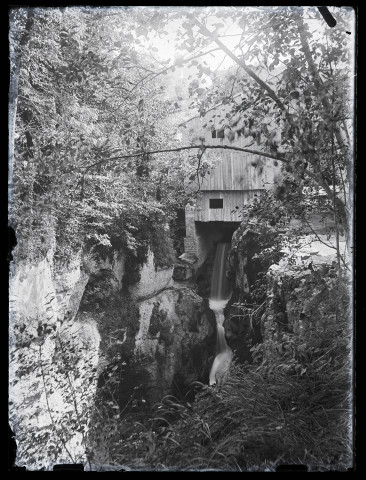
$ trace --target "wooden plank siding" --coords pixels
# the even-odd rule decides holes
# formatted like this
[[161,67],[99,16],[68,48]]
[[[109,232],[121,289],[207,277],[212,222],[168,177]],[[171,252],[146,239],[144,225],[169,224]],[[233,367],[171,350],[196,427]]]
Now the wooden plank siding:
[[270,167],[272,161],[256,155],[247,154],[243,154],[233,151],[223,151],[217,153],[217,159],[218,163],[203,180],[201,186],[201,190],[220,190],[218,191],[228,190],[233,191],[254,190],[266,188],[266,186],[274,183],[275,170]]
[[[216,150],[209,150],[204,154],[216,159],[216,166],[205,177],[202,182],[201,190],[247,190],[265,188],[273,184],[276,176],[280,171],[280,165],[275,166],[273,160],[249,153],[218,149]],[[186,143],[192,141],[198,145],[204,137],[204,144],[211,145],[231,145],[242,148],[248,148],[261,151],[264,147],[253,142],[252,137],[237,136],[236,134],[234,141],[230,142],[227,138],[212,138],[211,127],[203,127],[214,114],[214,110],[206,114],[204,118],[198,117],[194,117],[187,121],[183,130],[183,138]],[[220,128],[214,121],[212,126],[216,128]]]
[[[197,198],[194,213],[194,222],[241,222],[239,214],[242,206],[254,198],[261,190],[273,187],[280,172],[280,165],[275,165],[274,160],[258,155],[230,150],[219,149],[211,150],[207,149],[203,157],[204,162],[207,155],[208,161],[214,161],[215,167],[210,169],[210,173],[203,178],[200,188],[201,191]],[[212,138],[212,127],[217,131],[224,125],[219,122],[220,117],[223,118],[223,112],[229,107],[225,105],[219,107],[222,116],[218,117],[216,108],[211,110],[202,118],[198,116],[192,118],[185,122],[182,132],[184,141],[196,144],[217,145],[229,145],[261,151],[265,151],[265,146],[253,143],[253,137],[236,134],[231,143],[229,139],[230,130],[225,129],[225,138]],[[210,208],[209,202],[210,198],[223,198],[223,208]]]
[[[234,222],[240,222],[241,220],[240,213],[241,207],[253,199],[254,199],[256,194],[259,195],[261,190],[239,191],[220,191],[215,190],[211,191],[202,191],[196,201],[196,207],[194,213],[194,221],[207,222],[217,221]],[[223,208],[210,208],[209,201],[211,199],[216,199],[219,198],[223,199]]]

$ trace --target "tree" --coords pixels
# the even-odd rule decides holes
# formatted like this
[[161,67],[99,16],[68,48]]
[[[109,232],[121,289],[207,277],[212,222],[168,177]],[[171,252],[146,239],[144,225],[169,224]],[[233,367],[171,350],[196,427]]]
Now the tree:
[[[10,105],[14,120],[14,168],[10,182],[10,219],[18,234],[18,259],[45,255],[52,242],[52,231],[56,232],[57,255],[67,260],[72,252],[86,245],[90,248],[97,246],[110,247],[112,236],[123,235],[123,245],[135,255],[139,227],[150,222],[152,226],[168,222],[184,199],[182,176],[186,168],[177,154],[174,159],[163,156],[156,158],[142,152],[174,144],[174,131],[166,119],[169,106],[163,98],[163,91],[158,80],[145,84],[139,81],[149,68],[137,47],[136,28],[141,35],[141,25],[136,22],[136,15],[123,11],[74,8],[40,9],[15,9],[11,19],[11,45],[16,53],[13,57],[13,82],[18,84],[17,107]],[[110,161],[117,153],[124,154],[137,150],[142,154],[123,163]]]
[[[258,8],[217,7],[203,8],[193,8],[166,12],[165,21],[182,20],[177,36],[177,43],[191,55],[184,59],[197,67],[198,73],[191,83],[191,92],[196,95],[196,106],[204,117],[205,111],[220,100],[233,107],[229,118],[233,131],[239,136],[244,128],[267,150],[269,156],[285,163],[285,171],[300,185],[311,185],[324,190],[335,220],[337,239],[341,230],[348,231],[352,212],[352,195],[348,189],[353,177],[352,157],[352,145],[348,128],[352,121],[352,41],[351,37],[353,13],[351,9],[334,9],[338,25],[331,29],[326,26],[316,8],[278,7],[268,9]],[[203,75],[208,75],[215,81],[216,75],[204,59],[206,54],[212,51],[213,43],[241,68],[227,80],[236,83],[242,94],[241,102],[238,106],[232,94],[204,86],[202,82]],[[228,47],[224,42],[233,34],[224,32],[232,28],[239,39],[234,47]],[[280,134],[280,141],[273,142],[273,131],[264,120],[268,116]],[[156,29],[161,32],[162,21],[160,16]],[[244,123],[236,127],[239,116]]]
[[[60,186],[61,200],[55,204],[71,209],[79,208],[77,218],[83,218],[85,198],[97,189],[106,193],[104,182],[110,183],[113,175],[113,192],[126,199],[126,173],[136,199],[158,197],[156,208],[161,207],[161,199],[167,199],[171,208],[173,197],[161,194],[165,186],[173,192],[183,176],[193,169],[200,175],[202,156],[213,146],[203,145],[181,145],[163,123],[169,113],[169,106],[159,95],[165,74],[184,62],[195,67],[196,75],[190,83],[193,105],[204,116],[206,110],[219,101],[232,109],[226,120],[231,130],[227,144],[218,148],[233,148],[231,140],[244,133],[253,137],[258,147],[243,150],[282,162],[285,176],[290,177],[299,186],[325,191],[328,209],[334,217],[337,236],[348,229],[352,212],[352,145],[348,129],[352,121],[351,96],[352,61],[351,38],[346,32],[352,30],[352,9],[335,9],[336,28],[327,28],[318,11],[312,8],[278,7],[269,9],[224,7],[169,9],[156,10],[140,7],[135,9],[68,9],[36,10],[31,41],[23,45],[16,27],[17,46],[24,63],[19,75],[22,100],[18,106],[21,131],[15,146],[22,158],[15,167],[16,190],[14,195],[21,203],[14,202],[14,213],[19,205],[29,212],[32,202],[22,203],[21,187],[28,189],[27,198],[31,200],[35,194],[49,211],[57,196],[54,181]],[[179,22],[177,42],[184,53],[180,58],[160,61],[146,45],[154,32],[161,37],[168,35],[170,22]],[[211,52],[220,52],[234,61],[238,69],[227,77],[227,86],[220,88],[216,73],[204,58]],[[183,152],[199,148],[197,165]],[[174,187],[167,187],[177,166]],[[204,84],[204,76],[212,78],[211,88]],[[29,30],[29,21],[23,19],[24,33]],[[237,39],[236,44],[227,46],[232,35]],[[116,205],[106,196],[104,206]],[[170,155],[170,152],[182,152],[183,157]],[[241,93],[239,104],[233,93]],[[123,185],[116,179],[123,175]],[[132,174],[138,174],[138,183]],[[171,142],[166,143],[168,132]]]

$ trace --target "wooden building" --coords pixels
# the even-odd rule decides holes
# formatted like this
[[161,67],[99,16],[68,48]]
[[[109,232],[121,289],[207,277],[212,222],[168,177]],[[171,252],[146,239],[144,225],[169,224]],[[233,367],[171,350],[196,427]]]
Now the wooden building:
[[[280,174],[280,166],[275,164],[273,160],[259,155],[226,149],[208,150],[204,153],[214,162],[214,168],[210,169],[203,179],[194,205],[187,205],[186,212],[186,227],[185,250],[191,253],[195,253],[202,257],[202,240],[205,230],[204,225],[208,226],[208,222],[221,222],[216,224],[217,230],[225,230],[225,224],[237,225],[241,220],[241,207],[250,201],[263,190],[274,186]],[[257,150],[263,149],[260,142],[254,142],[251,136],[240,135],[222,127],[220,121],[225,115],[226,105],[218,105],[207,112],[204,117],[196,116],[185,122],[182,126],[184,143],[192,141],[197,144],[203,141],[207,145],[226,145]],[[216,114],[219,108],[220,116]]]

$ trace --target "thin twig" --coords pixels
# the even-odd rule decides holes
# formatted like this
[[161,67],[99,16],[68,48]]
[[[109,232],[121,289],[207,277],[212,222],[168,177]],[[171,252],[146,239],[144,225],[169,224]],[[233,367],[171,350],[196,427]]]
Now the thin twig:
[[220,50],[221,49],[217,47],[215,48],[210,50],[206,52],[200,53],[187,59],[184,59],[184,57],[180,57],[176,62],[169,66],[164,68],[161,70],[157,72],[152,72],[147,75],[139,80],[130,91],[129,93],[131,93],[136,89],[138,85],[147,80],[152,80],[162,74],[163,74],[172,68],[178,67],[182,64],[190,61],[196,58],[206,55],[213,52],[214,51]]
[[[81,418],[78,409],[76,397],[76,393],[70,377],[69,373],[66,368],[66,375],[70,388],[72,394],[75,412],[78,418],[81,427],[82,423]],[[66,357],[63,343],[59,335],[57,335],[57,338],[61,347],[62,352],[64,357],[64,361],[66,361]],[[84,442],[85,440],[84,433],[82,431],[82,436]]]
[[47,408],[51,421],[53,427],[55,431],[55,432],[60,439],[62,443],[72,462],[72,463],[76,463],[72,456],[66,445],[66,443],[63,437],[58,431],[54,421],[49,403],[47,390],[46,385],[44,372],[42,364],[42,360],[41,345],[39,345],[40,366],[41,370],[42,378],[43,381],[46,400]]
[[325,242],[319,237],[317,233],[313,228],[309,222],[306,218],[307,217],[303,217],[307,225],[311,230],[312,232],[316,237],[318,241],[319,241],[328,247],[336,250],[336,247],[333,246],[335,245],[329,244]]

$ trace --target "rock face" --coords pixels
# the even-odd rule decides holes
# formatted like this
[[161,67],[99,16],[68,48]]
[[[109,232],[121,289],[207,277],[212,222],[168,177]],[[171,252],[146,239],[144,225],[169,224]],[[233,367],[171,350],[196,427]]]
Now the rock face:
[[172,278],[177,281],[184,281],[193,277],[193,270],[189,265],[185,264],[175,264],[174,266]]
[[[102,448],[105,444],[105,438],[109,438],[112,445],[120,439],[146,408],[150,408],[168,394],[183,396],[191,387],[190,383],[196,380],[208,382],[209,369],[214,357],[215,342],[213,313],[208,309],[208,304],[183,282],[176,283],[166,274],[173,269],[155,268],[154,262],[150,261],[142,267],[141,279],[145,276],[151,281],[133,285],[121,285],[115,280],[112,272],[105,270],[96,273],[91,276],[81,303],[77,318],[82,318],[87,322],[92,319],[96,322],[101,339],[96,400],[97,407],[93,414],[93,429],[88,440],[94,455],[94,461],[103,462],[110,452],[100,454]],[[121,432],[116,435],[116,425],[121,425]]]
[[161,399],[162,392],[173,392],[174,388],[173,381],[178,379],[189,389],[189,383],[195,380],[203,380],[207,373],[208,359],[210,352],[209,346],[214,332],[212,314],[204,305],[201,298],[188,288],[183,287],[166,290],[146,301],[140,302],[140,326],[135,341],[135,357],[139,359],[150,380],[147,395],[149,401],[155,402]]
[[[151,405],[168,393],[179,394],[189,389],[190,382],[195,380],[208,381],[209,368],[214,356],[215,338],[214,317],[206,302],[183,281],[175,282],[172,278],[173,267],[157,268],[151,251],[136,277],[141,279],[135,283],[123,281],[126,275],[125,257],[116,252],[111,260],[82,259],[77,253],[67,266],[57,267],[51,250],[46,259],[35,265],[17,265],[12,274],[10,284],[10,424],[17,442],[17,466],[25,465],[29,470],[50,469],[57,463],[87,462],[85,447],[90,441],[90,428],[95,419],[95,401],[99,406],[113,403],[114,414],[129,411],[130,407],[142,402]],[[99,422],[109,418],[110,412],[106,410],[107,417],[99,418]]]
[[155,267],[153,254],[150,250],[147,256],[147,260],[140,270],[139,273],[140,280],[137,282],[129,286],[129,291],[132,297],[137,300],[150,297],[154,295],[158,292],[172,285],[172,268],[161,268]]
[[171,277],[172,269],[155,268],[152,257],[141,269],[141,281],[134,285],[122,286],[115,280],[112,272],[106,270],[100,271],[91,276],[82,301],[77,318],[92,319],[97,323],[101,338],[101,351],[103,355],[104,368],[115,364],[116,357],[121,368],[118,385],[114,395],[118,400],[119,408],[123,411],[132,398],[137,402],[143,400],[153,404],[161,399],[164,394],[172,393],[176,375],[180,382],[188,385],[190,381],[204,378],[208,370],[208,359],[214,349],[214,323],[213,315],[206,302],[183,282],[176,283]]
[[[316,345],[323,338],[331,335],[332,330],[339,322],[339,311],[346,319],[349,312],[349,293],[345,288],[340,289],[335,255],[319,255],[318,251],[310,249],[311,263],[306,257],[306,265],[299,268],[299,261],[289,267],[285,257],[276,265],[271,266],[267,273],[268,286],[267,295],[267,307],[261,319],[261,326],[263,339],[273,338],[278,340],[284,336],[289,340],[291,336],[295,335],[300,343]],[[347,322],[345,320],[343,329],[338,332],[347,338]],[[351,317],[348,324],[351,329]]]
[[25,465],[29,469],[50,468],[56,463],[67,463],[85,460],[83,441],[88,430],[89,412],[96,386],[96,380],[92,373],[98,362],[99,334],[94,321],[87,324],[74,319],[89,276],[80,270],[80,258],[76,258],[70,264],[67,272],[55,274],[51,255],[36,265],[19,265],[10,280],[9,404],[9,420],[17,442],[17,465]]
[[[331,281],[326,284],[321,280],[322,276],[326,278],[329,270],[334,275],[331,265],[336,260],[335,237],[327,238],[320,229],[315,235],[312,230],[301,235],[292,235],[291,225],[284,232],[259,225],[250,226],[243,223],[234,233],[232,241],[232,249],[230,253],[228,275],[233,287],[233,295],[226,309],[225,332],[228,344],[234,351],[240,361],[251,360],[250,348],[253,344],[267,340],[275,332],[288,330],[298,334],[301,330],[314,331],[315,325],[323,324],[315,306],[318,302],[328,304]],[[262,287],[258,287],[255,282],[266,274],[267,282],[261,282]],[[263,290],[263,284],[270,284],[269,291]],[[303,322],[309,322],[305,329]],[[343,240],[340,247],[344,250]],[[287,241],[282,240],[282,233]],[[321,295],[326,296],[321,300]]]
[[256,255],[261,248],[259,241],[261,233],[255,229],[246,227],[243,225],[235,231],[232,240],[232,248],[229,255],[228,262],[228,270],[227,274],[232,286],[233,292],[230,300],[225,310],[225,320],[224,325],[227,342],[240,362],[251,361],[250,347],[254,344],[261,340],[261,333],[260,326],[253,321],[253,311],[252,307],[253,301],[251,294],[259,273],[262,269],[262,266]]
[[179,258],[181,261],[190,265],[194,265],[198,260],[198,258],[195,254],[189,253],[183,253],[183,254],[179,256]]

